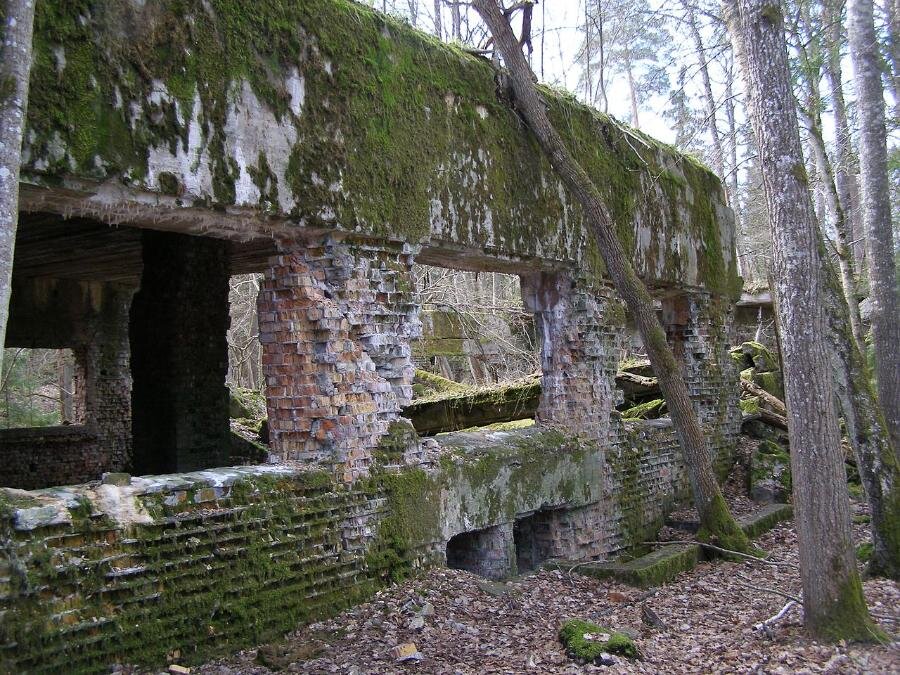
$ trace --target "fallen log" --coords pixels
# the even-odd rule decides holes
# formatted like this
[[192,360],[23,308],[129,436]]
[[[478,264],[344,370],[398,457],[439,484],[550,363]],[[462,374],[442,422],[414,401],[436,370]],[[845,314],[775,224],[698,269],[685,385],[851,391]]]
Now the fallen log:
[[656,398],[660,396],[660,390],[657,378],[653,377],[648,377],[625,371],[620,371],[615,375],[616,386],[624,391],[626,397],[631,398],[636,395],[641,397]]
[[415,400],[403,409],[403,416],[409,418],[419,434],[428,435],[529,418],[535,416],[541,393],[540,379],[528,379],[495,387],[470,388],[464,391],[447,392]]
[[755,420],[757,420],[774,427],[787,431],[787,426],[786,417],[777,414],[768,410],[760,408],[758,412],[748,415],[743,418],[742,423],[746,423]]
[[785,417],[787,413],[785,404],[779,399],[752,382],[743,379],[740,381],[742,393],[757,397],[772,409],[772,411],[780,416]]

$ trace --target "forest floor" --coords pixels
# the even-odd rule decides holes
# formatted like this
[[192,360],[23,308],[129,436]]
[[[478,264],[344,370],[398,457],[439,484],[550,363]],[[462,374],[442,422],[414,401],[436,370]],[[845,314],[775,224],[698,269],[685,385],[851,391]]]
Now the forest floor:
[[[754,542],[769,554],[768,562],[704,562],[662,587],[643,591],[615,582],[584,577],[565,569],[540,571],[503,583],[493,583],[467,572],[439,568],[380,592],[369,602],[288,635],[283,642],[250,650],[192,669],[192,674],[260,674],[272,672],[260,662],[279,663],[289,673],[586,673],[603,671],[618,673],[900,673],[900,585],[880,578],[863,581],[869,607],[882,629],[895,640],[887,645],[821,644],[804,636],[801,608],[795,606],[769,628],[757,629],[753,625],[775,616],[785,604],[785,598],[762,589],[776,590],[794,596],[801,596],[796,536],[791,524],[783,524]],[[618,656],[613,666],[583,665],[570,660],[557,637],[561,623],[570,618],[588,619],[606,628],[631,634],[643,656],[633,662]],[[391,652],[394,646],[414,642],[423,660],[399,663]],[[735,512],[746,512],[753,504],[734,490],[728,490]],[[666,626],[654,629],[642,621],[642,606],[650,608]],[[870,540],[869,525],[856,521],[853,527],[856,545]],[[865,515],[865,504],[854,503],[854,515]]]

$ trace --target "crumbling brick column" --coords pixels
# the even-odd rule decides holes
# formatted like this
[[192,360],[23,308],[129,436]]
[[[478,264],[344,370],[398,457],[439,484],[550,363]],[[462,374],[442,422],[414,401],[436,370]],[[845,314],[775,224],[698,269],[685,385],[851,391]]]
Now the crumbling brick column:
[[414,302],[410,274],[414,254],[407,245],[373,246],[330,239],[290,247],[271,259],[258,300],[260,333],[271,443],[275,452],[271,461],[298,461],[330,469],[349,481],[367,473],[373,454],[392,421],[399,419],[401,408],[411,400],[414,369],[409,341],[420,335],[419,308]]
[[609,428],[609,416],[616,403],[615,379],[624,333],[624,311],[610,289],[603,287],[592,287],[583,280],[575,279],[564,273],[538,273],[522,276],[522,295],[526,308],[534,314],[542,345],[542,393],[537,415],[538,422],[597,439],[605,439]]
[[669,296],[662,299],[662,322],[677,361],[682,365],[683,374],[698,415],[702,421],[720,420],[727,416],[729,400],[734,405],[734,396],[723,395],[734,391],[737,385],[734,365],[728,353],[728,336],[733,315],[730,304],[724,299],[707,293],[693,292]]
[[75,349],[77,385],[84,388],[75,399],[80,402],[75,407],[83,421],[96,432],[100,451],[105,457],[105,465],[110,470],[124,470],[132,465],[132,425],[131,408],[132,380],[130,368],[129,323],[129,311],[134,289],[107,284],[103,288],[98,314],[85,325],[81,336],[82,344]]
[[229,285],[228,242],[216,239],[145,230],[143,234],[143,269],[141,286],[133,301],[130,327],[133,385],[132,403],[134,451],[134,468],[137,473],[162,473],[194,470],[224,465],[228,462],[230,446],[227,390],[225,384],[227,365],[226,332],[230,323],[228,299]]
[[740,430],[741,416],[737,398],[733,393],[738,390],[738,372],[728,352],[730,326],[733,319],[733,309],[728,299],[703,292],[692,292],[673,295],[662,299],[662,322],[677,361],[682,365],[682,372],[696,412],[701,423],[707,428],[711,449],[720,472],[727,470],[736,437]]

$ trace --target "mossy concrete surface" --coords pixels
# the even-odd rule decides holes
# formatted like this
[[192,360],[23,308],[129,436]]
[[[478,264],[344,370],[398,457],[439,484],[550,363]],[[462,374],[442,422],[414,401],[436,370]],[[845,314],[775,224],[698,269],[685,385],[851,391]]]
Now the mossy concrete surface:
[[790,520],[793,516],[793,509],[790,504],[777,503],[764,506],[748,515],[738,518],[738,524],[749,538],[755,538],[772,529],[780,523]]
[[538,406],[541,394],[541,383],[539,379],[527,379],[493,387],[446,389],[415,400],[403,410],[403,415],[409,418],[418,432],[422,434],[430,434],[453,431],[476,426],[481,426],[533,417]]
[[[489,61],[437,40],[367,6],[346,0],[261,0],[252,3],[218,0],[121,2],[117,0],[37,1],[34,29],[34,53],[22,170],[22,201],[85,217],[102,213],[105,220],[147,224],[164,217],[168,227],[225,237],[295,231],[299,226],[345,230],[364,236],[455,246],[493,255],[551,259],[602,273],[597,247],[585,228],[579,207],[567,194],[530,134],[510,107],[496,96],[495,73]],[[639,274],[649,281],[685,284],[736,297],[741,290],[734,251],[734,226],[719,179],[699,162],[576,101],[571,95],[542,88],[549,112],[572,152],[603,193],[620,237]]]
[[792,481],[789,449],[772,440],[762,440],[751,453],[750,460],[750,496],[755,501],[764,503],[771,502],[784,502],[790,498],[792,490]]

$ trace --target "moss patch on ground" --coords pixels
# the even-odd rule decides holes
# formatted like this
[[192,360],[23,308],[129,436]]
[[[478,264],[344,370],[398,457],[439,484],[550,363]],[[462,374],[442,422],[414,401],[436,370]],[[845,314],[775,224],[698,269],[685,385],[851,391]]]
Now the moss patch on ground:
[[633,639],[626,635],[600,626],[592,622],[573,618],[562,625],[559,632],[559,638],[570,657],[588,663],[592,663],[598,660],[603,652],[631,658],[636,658],[640,655]]

